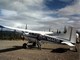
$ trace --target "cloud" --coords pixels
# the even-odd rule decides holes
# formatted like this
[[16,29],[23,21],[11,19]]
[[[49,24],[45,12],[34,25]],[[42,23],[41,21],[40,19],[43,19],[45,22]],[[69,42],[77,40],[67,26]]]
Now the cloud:
[[1,12],[2,16],[9,17],[13,16],[17,16],[17,12],[15,11],[11,11],[2,9]]
[[[71,5],[66,4],[66,6],[64,7],[61,5],[57,5],[62,7],[57,10],[54,8],[55,7],[59,8],[57,6],[56,4],[54,7],[51,7],[54,9],[50,9],[49,11],[49,9],[51,6],[46,7],[45,2],[50,3],[46,1],[48,0],[0,0],[0,24],[5,25],[6,25],[10,26],[15,27],[14,24],[15,26],[16,24],[18,28],[19,27],[18,25],[22,25],[23,25],[23,29],[25,25],[28,24],[28,29],[41,30],[48,30],[49,28],[56,29],[63,27],[66,25],[72,25],[70,24],[75,25],[73,24],[77,22],[75,21],[79,22],[80,18],[80,10],[79,5],[80,7],[80,1],[76,2]],[[59,1],[63,2],[63,5],[65,1],[67,3],[73,0],[58,0],[57,1],[60,3]],[[17,22],[19,24],[17,25],[16,22]],[[52,1],[54,0],[50,0],[48,1]],[[76,25],[76,26],[80,26],[80,25]],[[53,6],[53,4],[51,5]],[[54,1],[55,2],[56,0]],[[10,23],[7,23],[8,22]]]
[[71,5],[66,7],[59,10],[58,12],[63,15],[69,15],[80,14],[80,0],[78,0],[74,2],[74,5]]
[[13,27],[20,28],[25,28],[26,25],[19,22],[6,20],[0,18],[0,25]]
[[55,30],[60,29],[67,25],[67,23],[69,20],[69,18],[59,17],[61,18],[51,18],[54,20],[44,21],[40,21],[39,23],[45,26],[41,27],[41,29],[45,30],[49,30],[50,27],[52,29],[50,30]]
[[8,20],[8,22],[11,21],[15,21],[20,22],[24,24],[25,22],[25,24],[29,24],[30,26],[34,26],[38,24],[37,22],[36,24],[37,20],[40,20],[43,16],[42,10],[43,6],[43,0],[33,0],[35,1],[31,0],[1,0],[3,1],[0,0],[0,7],[1,11],[0,12],[1,12],[3,16],[0,16],[1,19],[5,20],[4,25]]
[[37,0],[39,1],[35,0],[34,1],[32,0],[0,0],[0,8],[3,9],[11,10],[20,11],[26,11],[31,9],[35,10],[33,9],[38,9],[42,7],[40,6],[44,4],[42,4],[43,0]]

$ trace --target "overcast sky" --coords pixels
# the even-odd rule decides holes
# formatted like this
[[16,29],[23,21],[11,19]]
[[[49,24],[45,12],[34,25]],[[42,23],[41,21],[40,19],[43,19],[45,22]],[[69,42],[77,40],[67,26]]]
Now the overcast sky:
[[28,29],[37,30],[48,30],[50,27],[52,30],[61,29],[65,26],[71,25],[77,27],[79,27],[80,25],[80,0],[0,0],[0,25],[5,25],[13,27],[22,28],[23,28],[27,25],[26,24],[28,25]]

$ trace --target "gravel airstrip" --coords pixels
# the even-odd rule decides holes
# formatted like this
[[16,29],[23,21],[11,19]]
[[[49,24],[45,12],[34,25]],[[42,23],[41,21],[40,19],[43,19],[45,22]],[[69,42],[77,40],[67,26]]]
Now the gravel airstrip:
[[24,43],[28,41],[17,40],[19,41],[14,41],[4,40],[0,40],[0,60],[80,60],[79,56],[80,58],[80,44],[76,44],[77,46],[76,45],[77,49],[77,52],[74,52],[69,50],[69,46],[65,45],[56,44],[52,43],[54,44],[46,43],[42,44],[42,49],[40,50],[36,48],[27,49],[23,49],[22,46],[23,42]]

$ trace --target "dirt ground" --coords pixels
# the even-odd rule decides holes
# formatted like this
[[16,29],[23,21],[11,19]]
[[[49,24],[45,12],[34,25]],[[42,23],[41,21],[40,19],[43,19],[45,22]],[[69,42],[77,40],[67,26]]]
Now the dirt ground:
[[0,60],[80,60],[79,56],[80,58],[80,47],[79,49],[80,45],[80,44],[76,44],[77,46],[76,45],[77,49],[77,52],[70,51],[68,46],[66,45],[54,44],[46,43],[42,44],[42,49],[40,50],[36,48],[28,49],[23,49],[22,46],[23,42],[24,43],[28,41],[9,41],[3,40],[5,41],[0,41]]

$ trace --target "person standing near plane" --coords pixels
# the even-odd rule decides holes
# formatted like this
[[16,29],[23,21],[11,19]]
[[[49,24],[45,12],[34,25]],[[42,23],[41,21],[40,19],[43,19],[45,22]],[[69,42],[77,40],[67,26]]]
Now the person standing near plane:
[[80,42],[79,38],[79,34],[77,32],[76,35],[76,40],[78,44]]

